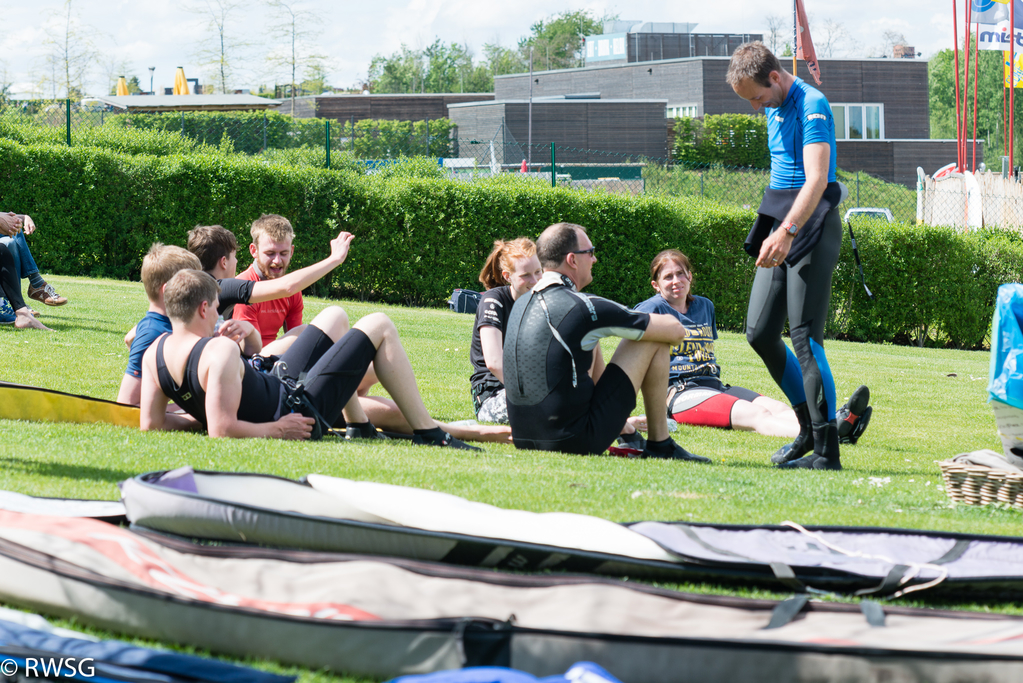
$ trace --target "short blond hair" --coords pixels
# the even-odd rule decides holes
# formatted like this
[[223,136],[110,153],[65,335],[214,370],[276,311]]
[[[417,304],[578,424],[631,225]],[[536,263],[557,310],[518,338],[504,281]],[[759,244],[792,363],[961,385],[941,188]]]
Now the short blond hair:
[[159,301],[161,288],[178,272],[184,269],[201,269],[202,266],[197,256],[179,246],[167,245],[158,242],[153,244],[143,260],[141,272],[141,277],[148,299],[153,302]]
[[164,291],[166,312],[170,318],[188,323],[192,320],[199,306],[203,302],[212,303],[218,296],[220,288],[215,279],[209,274],[199,269],[187,269],[178,271],[167,284]]
[[259,247],[259,237],[265,234],[273,241],[278,242],[282,242],[294,239],[294,231],[290,221],[282,216],[275,214],[263,214],[260,218],[253,222],[250,231],[253,245]]

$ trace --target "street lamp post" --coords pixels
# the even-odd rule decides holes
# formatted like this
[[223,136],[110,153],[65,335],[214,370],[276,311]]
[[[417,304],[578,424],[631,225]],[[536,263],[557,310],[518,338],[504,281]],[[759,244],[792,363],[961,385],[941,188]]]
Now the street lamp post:
[[153,90],[153,77],[155,70],[156,66],[150,66],[152,67],[148,67],[148,69],[150,73],[151,78],[150,89],[150,94],[155,96],[155,92]]

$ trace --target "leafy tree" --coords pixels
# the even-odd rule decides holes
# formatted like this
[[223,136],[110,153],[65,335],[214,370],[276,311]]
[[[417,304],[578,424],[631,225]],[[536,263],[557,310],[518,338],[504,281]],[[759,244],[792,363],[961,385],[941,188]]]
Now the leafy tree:
[[444,45],[439,38],[424,50],[416,51],[403,44],[400,49],[389,57],[378,55],[372,59],[369,69],[369,77],[374,92],[383,93],[449,92],[490,92],[493,88],[493,73],[483,64],[474,64],[472,52],[465,46],[454,43]]
[[[1007,108],[1008,92],[1004,87],[1003,56],[1001,51],[978,51],[977,72],[977,137],[986,140],[986,149],[989,159],[1001,155],[1005,145],[1003,114],[1003,92]],[[932,139],[956,139],[955,75],[955,52],[947,48],[935,54],[929,62],[929,89],[930,133]],[[967,98],[969,108],[967,137],[973,137],[973,83],[974,61],[971,53],[969,92]],[[964,55],[961,51],[959,60],[960,92],[960,107],[962,103],[966,67]],[[1023,120],[1023,90],[1017,89],[1015,107],[1015,117],[1017,121]],[[1019,149],[1021,140],[1018,136],[1014,142],[1015,163],[1019,164],[1023,156],[1023,150]]]
[[770,168],[770,161],[767,138],[766,117],[757,115],[733,114],[707,115],[703,119],[691,118],[676,119],[674,156],[678,163],[690,167],[700,167],[719,164],[730,167]]
[[517,73],[522,73],[528,70],[528,59],[518,49],[506,48],[496,44],[484,44],[483,51],[485,59],[485,64],[493,76]]
[[577,10],[564,12],[534,23],[531,27],[532,35],[520,39],[519,48],[523,55],[528,55],[530,47],[533,51],[534,69],[539,65],[547,70],[577,67],[583,65],[583,40],[585,36],[602,33],[604,19],[596,17],[586,10]]

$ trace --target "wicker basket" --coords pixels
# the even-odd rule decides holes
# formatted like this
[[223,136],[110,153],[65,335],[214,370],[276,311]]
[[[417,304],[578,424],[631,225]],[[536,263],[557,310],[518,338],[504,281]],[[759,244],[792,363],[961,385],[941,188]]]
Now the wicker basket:
[[963,464],[951,459],[939,462],[944,482],[945,492],[953,501],[972,505],[987,505],[993,503],[1001,503],[1023,510],[1023,472],[1018,472],[975,465]]

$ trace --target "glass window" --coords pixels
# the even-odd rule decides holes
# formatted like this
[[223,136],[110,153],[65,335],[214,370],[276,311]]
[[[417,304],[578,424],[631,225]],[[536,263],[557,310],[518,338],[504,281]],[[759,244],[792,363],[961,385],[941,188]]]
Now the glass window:
[[880,126],[880,107],[876,105],[867,105],[864,107],[866,115],[866,139],[880,139],[881,135]]
[[849,139],[863,139],[863,108],[859,106],[851,106],[848,108],[849,120],[848,125]]
[[837,105],[832,108],[835,127],[836,140],[842,140],[846,139],[846,128],[845,121],[846,109],[845,105]]

